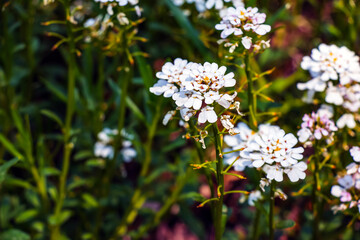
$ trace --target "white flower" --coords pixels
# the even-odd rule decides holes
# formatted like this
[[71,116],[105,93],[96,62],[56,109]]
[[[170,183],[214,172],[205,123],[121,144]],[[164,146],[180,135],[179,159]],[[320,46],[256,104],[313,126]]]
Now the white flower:
[[230,73],[226,74],[226,67],[224,66],[219,67],[218,64],[205,62],[204,65],[190,62],[189,63],[185,60],[178,58],[172,63],[167,63],[162,67],[162,71],[157,73],[156,75],[159,79],[157,83],[152,87],[150,88],[150,92],[159,95],[163,94],[165,98],[171,96],[180,111],[182,117],[186,122],[201,109],[202,109],[199,115],[199,123],[204,123],[208,121],[210,123],[216,122],[217,118],[213,107],[215,103],[219,104],[225,108],[229,108],[234,101],[237,95],[236,91],[232,96],[226,93],[219,93],[223,88],[235,86],[236,82],[234,78],[234,73]]
[[[227,39],[230,35],[234,35],[235,37],[242,36],[241,41],[245,49],[250,49],[253,44],[252,42],[252,38],[245,34],[250,31],[255,33],[259,35],[264,35],[272,29],[269,25],[263,24],[265,22],[266,16],[264,13],[258,13],[258,9],[249,7],[245,9],[242,5],[237,7],[230,7],[221,13],[222,20],[219,24],[215,25],[215,29],[222,31],[220,35],[222,39]],[[262,42],[257,42],[258,44],[257,48],[266,47],[269,42],[264,41]],[[235,50],[234,49],[234,44],[229,40],[227,40],[227,46],[232,46],[231,51]]]
[[132,145],[130,141],[123,141],[122,143],[123,149],[122,147],[121,153],[125,162],[129,162],[134,158],[135,158],[137,154],[136,151],[130,146]]
[[155,95],[159,95],[164,94],[164,97],[169,98],[167,97],[171,97],[175,94],[174,93],[178,92],[178,88],[173,84],[169,83],[165,80],[161,80],[161,78],[154,86],[150,88],[150,92],[154,93]]
[[234,127],[234,126],[230,119],[231,119],[231,116],[229,115],[221,115],[220,120],[222,124],[225,129],[229,130],[230,135],[232,132],[233,134],[231,135],[235,134]]
[[239,151],[224,155],[224,162],[229,165],[236,161],[233,165],[235,170],[238,171],[242,171],[247,167],[252,167],[252,160],[247,158],[242,157],[241,154],[242,150],[243,150],[248,147],[249,142],[254,139],[256,133],[249,128],[245,123],[240,122],[234,129],[234,132],[239,134],[237,134],[232,136],[230,135],[225,135],[224,138],[224,142],[231,148],[225,148],[224,151],[225,152],[237,150]]
[[341,84],[346,84],[350,83],[351,79],[357,81],[359,80],[360,72],[359,57],[355,55],[356,54],[345,47],[339,47],[332,45],[320,44],[318,49],[313,49],[312,52],[311,57],[305,56],[300,66],[305,70],[309,70],[311,75],[315,77],[319,76],[322,81],[335,80],[339,79]]
[[283,180],[283,172],[290,174],[291,181],[296,181],[304,177],[302,173],[305,169],[303,164],[296,164],[303,158],[302,154],[304,150],[302,147],[294,148],[298,141],[294,135],[290,133],[286,134],[284,130],[280,129],[278,126],[262,125],[258,133],[254,138],[254,140],[249,143],[248,146],[240,155],[246,158],[253,160],[252,165],[257,168],[262,168],[267,174],[267,178],[270,180],[274,180],[279,182]]
[[113,158],[114,154],[114,150],[112,146],[104,144],[105,143],[100,142],[96,142],[94,148],[94,154],[96,157],[109,158]]
[[354,146],[356,147],[352,147],[350,150],[350,153],[354,160],[354,161],[359,162],[360,162],[360,147]]
[[300,179],[305,179],[306,175],[304,171],[307,169],[307,165],[303,162],[300,162],[292,166],[285,170],[285,172],[288,176],[291,182],[296,182]]
[[125,14],[125,13],[120,12],[117,16],[117,18],[120,24],[123,25],[129,25],[130,22],[129,21]]
[[301,124],[301,128],[298,132],[299,140],[300,142],[304,142],[309,141],[308,144],[312,145],[312,143],[315,139],[319,140],[323,138],[326,138],[329,143],[333,140],[333,132],[337,131],[338,130],[334,123],[330,118],[329,120],[329,113],[323,110],[321,111],[316,113],[312,112],[312,114],[305,114],[303,117],[303,123]]
[[172,110],[173,111],[168,111],[164,117],[162,122],[165,127],[172,118],[173,118],[176,113],[176,111]]
[[251,206],[255,206],[255,202],[262,199],[262,196],[261,191],[257,190],[254,190],[253,192],[252,190],[248,196],[248,204]]
[[198,122],[200,123],[204,123],[208,121],[210,123],[215,123],[217,120],[217,115],[215,111],[213,109],[215,108],[207,106],[203,108],[199,114],[198,118]]
[[355,128],[356,124],[353,114],[344,114],[337,120],[336,124],[338,128],[339,127],[341,129],[345,127],[346,126],[351,129]]
[[262,191],[265,192],[265,186],[269,186],[271,182],[272,181],[266,178],[261,178],[260,183],[259,185]]
[[250,49],[252,45],[252,38],[247,36],[246,36],[242,38],[241,42],[246,49]]

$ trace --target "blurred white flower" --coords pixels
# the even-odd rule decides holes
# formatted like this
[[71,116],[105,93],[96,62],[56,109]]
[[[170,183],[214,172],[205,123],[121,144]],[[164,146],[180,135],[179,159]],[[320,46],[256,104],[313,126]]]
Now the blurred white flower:
[[255,191],[251,191],[248,196],[248,204],[251,206],[255,206],[255,202],[256,202],[262,199],[263,198],[262,195],[261,191],[257,190],[253,190]]
[[352,147],[350,150],[350,153],[354,160],[354,161],[359,162],[360,162],[360,147],[354,146],[356,147]]
[[336,123],[337,127],[341,129],[345,127],[345,126],[351,129],[355,128],[356,124],[353,114],[343,114],[337,121]]
[[[94,155],[97,157],[112,159],[114,156],[114,149],[112,145],[114,139],[118,134],[118,130],[116,129],[105,128],[100,132],[97,134],[98,142],[95,143],[94,150]],[[136,152],[131,146],[131,142],[125,139],[122,143],[122,148],[120,152],[125,162],[130,162],[135,156],[136,158]],[[127,133],[122,131],[121,135],[126,138]]]
[[328,111],[323,110],[316,113],[312,112],[312,114],[305,114],[303,117],[303,122],[300,129],[297,134],[300,142],[307,142],[311,145],[315,139],[319,140],[325,138],[329,143],[333,140],[332,136],[335,135],[332,133],[338,130],[333,121],[329,119],[329,115],[330,115]]

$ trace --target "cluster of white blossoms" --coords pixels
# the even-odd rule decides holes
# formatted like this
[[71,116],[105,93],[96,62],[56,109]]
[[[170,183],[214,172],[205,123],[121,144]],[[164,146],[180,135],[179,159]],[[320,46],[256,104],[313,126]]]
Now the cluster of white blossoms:
[[301,62],[301,66],[304,70],[308,70],[312,76],[311,80],[304,83],[298,83],[297,87],[301,90],[309,90],[310,101],[315,92],[321,92],[326,91],[325,101],[328,103],[334,104],[338,106],[342,106],[351,112],[357,112],[360,107],[360,85],[357,83],[360,82],[360,68],[359,57],[352,51],[345,47],[339,47],[332,45],[320,44],[319,47],[312,50],[311,57],[305,56]]
[[354,162],[350,164],[346,167],[347,171],[345,175],[339,176],[337,181],[338,185],[332,186],[331,190],[331,194],[336,197],[340,200],[341,204],[336,206],[332,207],[333,212],[342,211],[355,207],[357,207],[360,213],[360,153],[360,147],[354,147],[350,149],[350,153],[353,158]]
[[[221,38],[224,40],[220,40],[219,43],[225,42],[224,47],[230,47],[230,52],[233,52],[238,46],[239,38],[241,38],[241,42],[245,49],[250,49],[252,46],[256,52],[262,49],[268,48],[270,45],[269,41],[258,40],[259,36],[267,34],[271,29],[270,25],[263,24],[266,19],[266,13],[258,13],[258,8],[253,8],[251,7],[245,8],[242,6],[237,7],[231,7],[226,9],[222,14],[222,21],[214,27],[218,30],[221,30]],[[234,38],[230,38],[233,34]]]
[[117,6],[121,6],[121,7],[129,5],[134,7],[136,13],[139,18],[141,15],[141,8],[137,5],[139,1],[137,0],[119,0],[115,1],[99,0],[95,0],[96,2],[100,2],[100,6],[106,8],[106,12],[105,15],[99,15],[94,18],[87,19],[84,23],[84,27],[90,30],[90,37],[87,37],[86,40],[87,42],[91,41],[91,38],[101,38],[105,37],[105,34],[109,28],[113,28],[115,23],[113,16],[116,15],[116,18],[119,24],[126,26],[130,24],[130,20],[129,20],[124,12],[119,12],[115,10]]
[[311,146],[313,141],[317,140],[324,139],[329,143],[333,141],[334,132],[338,130],[334,122],[330,118],[332,117],[332,113],[321,109],[317,113],[313,112],[310,114],[305,114],[303,117],[303,122],[300,129],[297,134],[300,142],[304,143]]
[[267,125],[260,125],[258,133],[255,133],[248,128],[245,124],[239,124],[236,130],[240,133],[235,136],[226,136],[224,139],[225,143],[230,146],[234,150],[240,151],[224,155],[225,161],[226,163],[231,164],[235,161],[233,165],[235,169],[241,171],[246,167],[250,167],[261,168],[266,174],[267,179],[279,182],[283,181],[283,173],[287,174],[291,182],[295,182],[300,179],[304,179],[306,175],[304,171],[308,168],[305,162],[299,162],[303,157],[302,153],[305,150],[301,147],[294,148],[298,141],[294,135],[290,133],[286,134],[284,130],[277,126]]
[[[107,158],[112,159],[114,156],[114,149],[112,145],[113,142],[116,135],[118,135],[118,131],[115,129],[104,128],[101,132],[99,132],[97,136],[99,140],[95,143],[94,150],[94,154],[96,157]],[[120,151],[124,161],[126,162],[130,162],[137,154],[136,152],[132,147],[131,141],[125,140],[123,141],[122,142],[122,147],[121,151]]]
[[95,2],[106,3],[116,3],[121,6],[125,6],[129,4],[134,5],[138,4],[139,0],[95,0]]
[[[238,96],[236,92],[231,95],[227,93],[219,92],[226,87],[234,87],[236,83],[234,77],[234,73],[230,73],[226,74],[226,67],[222,66],[220,67],[215,63],[208,63],[200,64],[177,58],[174,63],[168,62],[164,64],[161,71],[156,74],[158,81],[149,91],[157,95],[162,95],[167,98],[172,97],[184,121],[189,121],[190,117],[194,116],[198,113],[198,123],[202,124],[207,122],[214,123],[218,120],[218,115],[215,111],[216,103],[226,109],[234,107],[234,99]],[[172,111],[167,114],[165,124],[169,121],[176,112]],[[231,121],[226,121],[223,116],[222,120],[231,124]]]
[[207,10],[208,9],[212,9],[214,8],[218,10],[224,9],[226,3],[230,3],[234,6],[236,7],[239,6],[244,6],[243,0],[173,0],[173,3],[177,6],[181,6],[186,3],[191,4],[193,4],[194,3],[196,8],[198,12],[203,12]]

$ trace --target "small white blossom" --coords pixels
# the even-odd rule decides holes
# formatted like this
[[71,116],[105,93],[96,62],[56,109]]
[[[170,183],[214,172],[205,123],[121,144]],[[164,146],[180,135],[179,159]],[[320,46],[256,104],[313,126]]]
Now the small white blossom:
[[352,147],[350,150],[350,153],[354,160],[354,161],[359,162],[360,162],[360,147],[354,146],[356,147]]
[[263,198],[262,195],[261,191],[257,190],[254,190],[253,192],[252,190],[248,196],[248,204],[251,206],[255,206],[255,202],[256,202],[262,199]]
[[336,125],[341,129],[345,127],[345,126],[351,129],[355,128],[356,124],[353,114],[344,114],[337,120]]
[[216,112],[215,112],[213,107],[207,106],[203,108],[199,114],[198,121],[200,123],[204,123],[208,121],[210,123],[215,123],[217,121],[217,117]]

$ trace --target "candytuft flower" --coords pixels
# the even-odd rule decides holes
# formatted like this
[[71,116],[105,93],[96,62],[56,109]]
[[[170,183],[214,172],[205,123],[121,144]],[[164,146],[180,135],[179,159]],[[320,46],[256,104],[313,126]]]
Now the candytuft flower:
[[329,114],[320,111],[316,113],[312,111],[312,114],[305,114],[303,117],[303,123],[301,124],[301,128],[298,132],[297,134],[299,137],[299,141],[304,143],[305,142],[306,142],[311,145],[312,145],[312,143],[315,139],[319,140],[324,138],[329,142],[333,141],[333,138],[334,132],[338,130],[333,121],[329,119]]
[[307,168],[305,163],[297,162],[303,158],[302,152],[305,150],[301,147],[294,148],[298,141],[292,133],[285,134],[285,131],[276,126],[267,125],[263,125],[262,128],[254,138],[246,149],[242,152],[242,156],[252,160],[252,167],[261,168],[267,175],[266,177],[270,180],[274,180],[278,182],[283,181],[283,173],[287,174],[290,180],[295,182],[306,177],[304,172]]
[[[257,51],[268,46],[268,42],[254,41],[261,36],[267,34],[271,29],[270,25],[263,24],[266,19],[266,14],[258,12],[258,8],[253,8],[251,7],[245,8],[242,6],[237,7],[231,7],[227,8],[222,15],[222,19],[220,23],[215,26],[215,29],[222,31],[220,35],[222,39],[227,39],[224,41],[220,41],[220,43],[225,42],[225,46],[231,46],[231,51],[234,51],[234,43],[238,42],[241,38],[241,42],[245,49],[250,49],[255,42]],[[234,38],[230,39],[233,34]]]
[[224,108],[230,108],[238,93],[230,94],[220,92],[227,87],[233,87],[236,83],[233,72],[226,74],[226,67],[222,66],[220,67],[215,63],[209,63],[199,64],[178,58],[172,63],[167,63],[162,67],[162,71],[157,73],[156,76],[160,79],[149,91],[157,95],[164,95],[164,97],[172,97],[172,98],[180,111],[182,117],[186,122],[199,111],[198,119],[198,123],[201,124],[208,122],[213,123],[218,120],[218,115],[215,111],[214,107],[216,103]]

